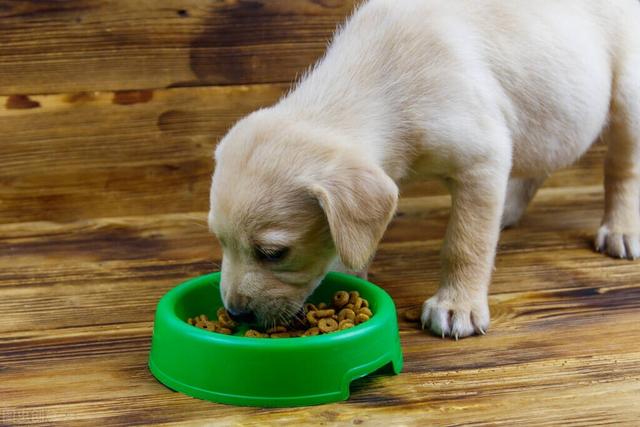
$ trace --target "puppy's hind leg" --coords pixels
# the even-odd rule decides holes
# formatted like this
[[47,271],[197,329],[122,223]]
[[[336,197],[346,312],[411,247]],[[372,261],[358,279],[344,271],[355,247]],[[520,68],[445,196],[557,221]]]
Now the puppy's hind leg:
[[610,124],[604,135],[608,143],[608,150],[605,163],[605,211],[603,220],[595,241],[596,250],[617,258],[635,259],[640,257],[640,58],[640,51],[622,67],[615,82],[612,104]]
[[535,195],[538,189],[546,178],[522,178],[510,177],[508,185],[506,198],[501,220],[501,228],[508,228],[516,225],[524,213],[528,205]]

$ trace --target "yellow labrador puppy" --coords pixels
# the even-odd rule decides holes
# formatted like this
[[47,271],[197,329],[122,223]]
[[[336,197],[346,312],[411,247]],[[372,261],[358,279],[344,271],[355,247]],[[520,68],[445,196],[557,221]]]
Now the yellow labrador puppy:
[[210,227],[223,245],[222,290],[225,306],[237,316],[252,314],[265,324],[288,321],[331,268],[358,273],[365,270],[397,206],[398,181],[420,175],[442,178],[452,194],[452,211],[442,250],[443,266],[439,291],[423,305],[422,324],[436,334],[458,338],[485,332],[489,326],[488,289],[500,228],[517,222],[538,187],[552,171],[575,162],[601,134],[608,139],[605,215],[594,242],[597,249],[614,257],[634,259],[640,256],[640,1],[629,0],[370,0],[361,6],[335,36],[323,59],[276,105],[256,112],[238,122],[218,145],[211,192]]

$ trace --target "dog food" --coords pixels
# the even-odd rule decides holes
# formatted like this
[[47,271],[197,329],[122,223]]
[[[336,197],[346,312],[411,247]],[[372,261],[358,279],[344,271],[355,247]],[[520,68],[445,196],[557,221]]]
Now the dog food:
[[328,318],[323,318],[319,320],[318,324],[318,328],[324,333],[329,333],[338,330],[338,322],[334,319],[330,317],[326,317]]
[[[244,337],[261,338],[284,338],[313,336],[330,333],[351,328],[369,320],[373,315],[367,300],[361,297],[357,291],[339,291],[334,294],[330,305],[323,302],[316,305],[311,303],[305,304],[304,309],[305,314],[301,319],[297,319],[296,325],[288,327],[283,325],[277,325],[262,332],[255,329],[249,329],[244,333]],[[186,320],[190,325],[218,333],[229,335],[234,333],[238,325],[223,307],[217,310],[217,320],[211,320],[204,314]]]
[[209,320],[207,316],[203,314],[194,318],[189,318],[188,321],[189,324],[207,330],[224,334],[229,335],[233,333],[233,329],[228,327],[229,323],[224,323],[220,321],[213,321]]
[[421,310],[416,308],[411,308],[413,309],[409,309],[404,312],[404,319],[407,321],[412,323],[419,322],[421,318]]

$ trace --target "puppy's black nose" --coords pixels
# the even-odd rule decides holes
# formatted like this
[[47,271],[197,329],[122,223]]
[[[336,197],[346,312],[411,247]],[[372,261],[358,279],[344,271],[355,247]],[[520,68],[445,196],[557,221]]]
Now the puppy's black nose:
[[249,311],[240,311],[232,309],[227,309],[228,312],[230,316],[234,321],[244,323],[253,323],[255,320],[255,316],[253,312]]

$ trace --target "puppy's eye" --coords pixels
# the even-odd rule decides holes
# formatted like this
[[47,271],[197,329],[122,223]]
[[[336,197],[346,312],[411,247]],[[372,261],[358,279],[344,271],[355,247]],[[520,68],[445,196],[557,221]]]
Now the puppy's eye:
[[282,248],[267,248],[256,246],[254,248],[254,252],[257,259],[264,262],[270,262],[272,263],[282,261],[286,257],[289,252],[289,248],[284,247]]

